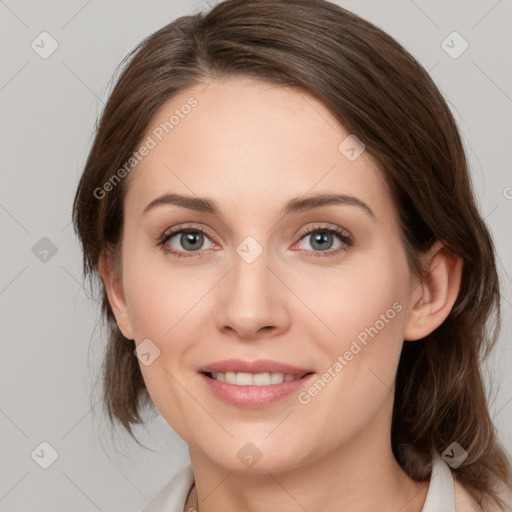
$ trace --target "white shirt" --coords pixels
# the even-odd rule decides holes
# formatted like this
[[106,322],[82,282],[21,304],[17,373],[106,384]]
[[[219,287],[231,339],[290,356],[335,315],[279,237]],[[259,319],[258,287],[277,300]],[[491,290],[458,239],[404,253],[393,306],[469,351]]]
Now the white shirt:
[[[422,512],[456,512],[455,507],[455,496],[454,485],[450,468],[442,458],[436,453],[433,459],[433,467],[428,491],[425,503]],[[144,508],[142,512],[183,512],[185,507],[186,499],[191,489],[194,482],[194,477],[191,465],[187,464],[178,471],[174,476],[149,504]]]

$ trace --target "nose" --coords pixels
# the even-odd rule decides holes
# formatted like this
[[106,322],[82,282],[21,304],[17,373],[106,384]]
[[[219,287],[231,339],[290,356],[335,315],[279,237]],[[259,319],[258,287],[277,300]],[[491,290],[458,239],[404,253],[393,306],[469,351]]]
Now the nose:
[[289,330],[290,318],[288,307],[290,297],[287,296],[287,289],[276,276],[276,269],[270,268],[265,250],[255,261],[249,263],[235,253],[232,269],[222,281],[222,285],[218,289],[218,306],[215,317],[216,326],[222,333],[246,340],[253,340],[274,337]]

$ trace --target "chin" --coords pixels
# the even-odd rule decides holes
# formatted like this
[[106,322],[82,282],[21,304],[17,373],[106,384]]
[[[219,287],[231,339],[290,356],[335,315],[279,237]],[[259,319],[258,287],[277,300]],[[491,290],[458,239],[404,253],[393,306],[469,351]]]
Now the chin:
[[[290,444],[284,445],[284,440],[276,437],[274,441],[264,437],[270,431],[266,429],[260,443],[253,433],[244,438],[237,436],[229,441],[212,443],[199,450],[214,464],[223,468],[227,471],[244,474],[262,474],[273,473],[278,474],[308,463],[306,450],[303,443],[296,445]],[[216,446],[212,452],[212,444]]]

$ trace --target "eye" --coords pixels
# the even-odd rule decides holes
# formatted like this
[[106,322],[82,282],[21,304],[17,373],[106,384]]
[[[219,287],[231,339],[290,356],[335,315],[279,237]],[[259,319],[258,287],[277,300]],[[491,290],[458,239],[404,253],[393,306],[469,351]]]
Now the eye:
[[189,257],[194,255],[191,253],[214,247],[216,246],[210,241],[211,247],[204,247],[205,242],[210,240],[201,228],[189,228],[174,228],[163,233],[159,240],[158,245],[167,253],[171,253],[179,257]]
[[[302,244],[306,247],[299,247],[309,253],[308,256],[316,257],[333,256],[348,249],[354,243],[351,235],[347,232],[339,228],[335,228],[328,226],[315,226],[302,232],[298,245]],[[209,238],[201,227],[175,227],[163,233],[159,238],[158,244],[166,254],[172,254],[178,257],[192,257],[201,251],[217,247]],[[209,243],[211,245],[205,247],[205,243]]]
[[340,229],[327,226],[317,226],[302,233],[300,242],[305,242],[303,248],[311,253],[310,256],[316,257],[331,256],[346,250],[353,245],[353,240],[350,234]]

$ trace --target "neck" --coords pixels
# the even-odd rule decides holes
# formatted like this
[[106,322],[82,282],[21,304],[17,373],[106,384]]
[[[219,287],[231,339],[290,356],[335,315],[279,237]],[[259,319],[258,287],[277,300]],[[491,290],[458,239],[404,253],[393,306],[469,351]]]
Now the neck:
[[271,468],[256,474],[242,473],[218,466],[202,452],[189,450],[197,488],[190,493],[185,510],[193,510],[198,508],[199,512],[243,510],[249,512],[264,512],[277,509],[281,512],[295,512],[299,510],[321,510],[325,512],[355,511],[366,512],[377,510],[381,512],[422,512],[428,488],[428,482],[418,483],[409,478],[396,461],[392,453],[388,430],[382,428],[382,420],[375,420],[366,431],[359,432],[357,438],[352,438],[321,458],[314,458],[287,471],[274,473]]

